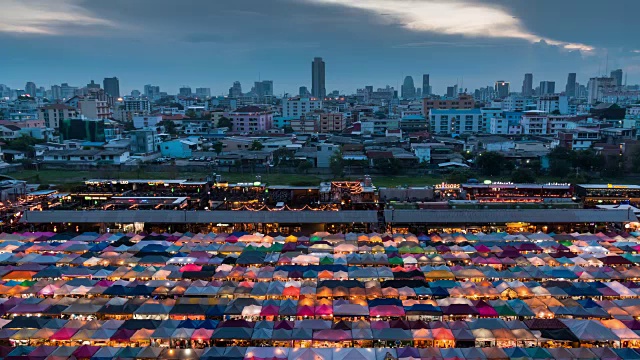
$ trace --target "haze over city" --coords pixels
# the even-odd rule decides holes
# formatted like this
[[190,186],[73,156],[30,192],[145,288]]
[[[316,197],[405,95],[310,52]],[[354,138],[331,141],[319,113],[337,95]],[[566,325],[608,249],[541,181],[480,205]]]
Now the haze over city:
[[629,85],[640,81],[640,40],[629,28],[640,8],[640,2],[627,0],[603,1],[558,1],[458,0],[454,1],[382,0],[341,1],[337,0],[301,0],[183,1],[155,0],[129,1],[117,0],[105,2],[72,0],[50,1],[38,0],[28,1],[4,0],[0,14],[0,82],[16,89],[29,80],[46,87],[64,82],[80,85],[109,76],[118,76],[123,94],[152,82],[171,94],[181,86],[210,87],[214,95],[225,94],[234,80],[249,85],[260,79],[274,80],[274,94],[296,94],[300,85],[310,87],[309,60],[320,55],[326,62],[326,90],[350,94],[364,85],[401,87],[404,76],[412,75],[417,82],[422,73],[430,73],[433,93],[444,94],[447,86],[457,84],[470,90],[491,85],[499,78],[519,85],[524,73],[534,73],[537,80],[549,80],[564,83],[568,72],[577,72],[577,81],[585,84],[590,77],[606,74],[613,69],[623,69]]

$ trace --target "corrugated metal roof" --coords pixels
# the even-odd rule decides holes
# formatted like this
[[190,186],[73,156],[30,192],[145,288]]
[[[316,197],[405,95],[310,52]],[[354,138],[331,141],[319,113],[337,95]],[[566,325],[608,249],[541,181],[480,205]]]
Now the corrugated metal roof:
[[576,209],[463,209],[440,209],[436,210],[427,209],[423,210],[385,210],[385,219],[387,223],[419,223],[444,224],[448,223],[469,224],[501,223],[516,222],[539,223],[558,223],[623,222],[638,221],[633,212],[622,210]]
[[187,211],[165,210],[115,210],[111,211],[101,210],[78,211],[58,210],[51,210],[47,211],[26,211],[21,221],[31,223],[61,223],[65,222],[78,223],[130,223],[135,222],[158,223],[301,223],[374,223],[378,221],[376,211],[243,211]]

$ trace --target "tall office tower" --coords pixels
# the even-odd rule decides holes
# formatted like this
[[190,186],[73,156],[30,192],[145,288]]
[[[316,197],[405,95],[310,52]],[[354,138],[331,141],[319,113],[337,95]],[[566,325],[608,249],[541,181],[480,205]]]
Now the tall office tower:
[[526,73],[524,77],[524,79],[522,89],[522,95],[526,97],[532,96],[533,94],[533,74],[531,73]]
[[59,100],[63,98],[62,96],[61,87],[58,85],[52,85],[51,88],[51,99],[54,100]]
[[416,90],[414,84],[413,78],[410,76],[406,76],[404,80],[403,84],[401,88],[401,97],[404,99],[410,99],[415,98],[416,94]]
[[311,93],[313,97],[319,98],[323,98],[326,96],[325,77],[325,63],[321,57],[315,57],[312,63],[312,88]]
[[540,84],[539,91],[539,96],[553,94],[555,93],[555,82],[553,81],[541,81]]
[[569,73],[568,75],[567,82],[565,90],[565,95],[569,97],[576,97],[576,73]]
[[27,82],[25,88],[25,93],[31,96],[31,97],[35,97],[36,95],[36,84],[33,82]]
[[622,69],[619,69],[611,71],[610,76],[610,77],[614,79],[614,86],[618,87],[622,86],[623,77],[623,73]]
[[229,90],[229,96],[235,98],[243,96],[241,84],[239,81],[235,81],[232,86]]
[[211,97],[211,92],[210,88],[196,88],[196,92],[195,93],[197,97],[202,98],[206,98]]
[[299,89],[299,96],[302,97],[308,97],[310,94],[307,87],[305,86],[300,86]]
[[158,86],[154,86],[150,84],[148,84],[144,86],[144,95],[149,98],[152,99],[156,97],[160,96],[160,87]]
[[104,78],[103,82],[103,86],[105,93],[115,98],[119,98],[120,96],[119,80],[116,76],[111,78]]
[[423,74],[422,91],[422,95],[426,97],[426,96],[431,95],[430,76],[429,74]]
[[179,95],[182,96],[188,97],[192,96],[192,89],[188,86],[184,86],[180,88],[179,89]]
[[423,97],[422,88],[418,87],[416,89],[416,98],[418,98],[419,99]]
[[506,98],[509,94],[510,90],[510,83],[503,80],[500,80],[495,82],[494,90],[497,95],[498,98],[502,99]]
[[273,96],[273,81],[269,80],[262,80],[264,81],[259,81],[254,83],[254,90],[256,94],[256,96],[261,100],[265,98],[263,97],[269,96]]

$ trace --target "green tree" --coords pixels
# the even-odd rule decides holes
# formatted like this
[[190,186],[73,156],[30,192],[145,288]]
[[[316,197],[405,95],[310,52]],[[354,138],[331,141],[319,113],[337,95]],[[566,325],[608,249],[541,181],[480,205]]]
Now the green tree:
[[177,127],[175,123],[173,121],[169,120],[164,120],[159,124],[161,125],[165,128],[166,132],[171,135],[176,135],[177,133]]
[[303,160],[305,161],[301,161],[297,167],[297,171],[300,173],[302,173],[307,174],[310,169],[314,167],[313,166],[309,161]]
[[640,171],[640,148],[637,148],[636,150],[632,152],[631,157],[632,168],[631,170],[632,174]]
[[254,151],[259,151],[263,149],[264,147],[264,146],[260,141],[256,140],[254,140],[251,145],[249,149],[249,150]]
[[220,142],[215,142],[212,147],[216,154],[220,154],[223,150],[223,144]]
[[402,165],[398,159],[392,158],[384,158],[380,159],[374,159],[374,168],[376,169],[385,175],[396,175],[401,173],[403,169]]
[[13,150],[22,151],[26,153],[28,157],[35,157],[35,150],[34,145],[36,145],[44,142],[46,140],[37,139],[33,137],[27,135],[23,135],[18,138],[11,140],[7,140],[6,145],[2,146],[6,149]]
[[500,174],[502,170],[505,166],[505,160],[504,156],[499,153],[495,152],[486,152],[478,155],[476,159],[476,165],[480,171],[483,175],[496,176]]
[[471,170],[467,169],[456,169],[447,174],[445,178],[448,183],[457,184],[461,184],[466,183],[469,179],[474,178],[475,178],[475,175]]
[[337,151],[331,156],[330,161],[330,168],[332,173],[335,177],[339,177],[343,176],[344,172],[344,162],[341,151]]
[[194,109],[190,109],[185,112],[185,116],[189,117],[189,118],[193,119],[197,118],[197,114],[195,110]]
[[283,129],[285,134],[290,134],[294,132],[291,126],[284,126]]
[[231,131],[232,131],[232,127],[233,125],[231,119],[228,118],[223,116],[223,117],[220,118],[217,125],[217,128],[227,128]]
[[521,168],[514,170],[511,174],[511,181],[514,183],[535,183],[536,181],[535,173],[531,170],[526,168]]
[[590,148],[585,150],[575,152],[575,166],[579,167],[582,171],[602,171],[604,167],[605,161],[604,156],[600,154],[597,154],[595,150]]

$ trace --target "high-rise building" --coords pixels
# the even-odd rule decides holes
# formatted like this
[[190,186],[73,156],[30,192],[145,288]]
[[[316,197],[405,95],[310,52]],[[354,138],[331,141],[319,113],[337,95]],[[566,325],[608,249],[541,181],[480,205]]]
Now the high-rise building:
[[448,98],[455,98],[457,95],[457,85],[453,85],[455,86],[449,86],[447,87],[446,96]]
[[422,88],[418,87],[417,89],[416,87],[416,98],[421,98],[423,97]]
[[555,82],[553,81],[541,81],[540,83],[539,90],[539,94],[537,94],[541,96],[545,95],[554,94],[555,92]]
[[179,95],[182,96],[188,97],[192,96],[192,89],[188,86],[184,86],[180,88],[179,89]]
[[235,81],[232,86],[229,90],[229,96],[235,98],[243,96],[241,84],[239,81]]
[[152,99],[156,97],[160,96],[160,87],[158,86],[154,86],[150,84],[148,84],[144,86],[144,95],[147,97]]
[[431,95],[430,76],[429,74],[423,74],[422,89],[422,95],[425,96]]
[[51,88],[51,99],[54,100],[59,100],[63,98],[62,95],[61,87],[58,85],[52,85]]
[[105,93],[115,98],[119,98],[120,96],[119,79],[116,77],[113,77],[109,78],[104,78],[103,82],[103,86]]
[[305,86],[300,86],[299,89],[299,96],[302,97],[308,97],[310,94],[307,87]]
[[92,79],[91,82],[85,87],[90,91],[96,91],[100,89],[100,85],[95,83],[94,79],[93,81]]
[[619,69],[611,71],[610,76],[610,77],[614,79],[614,86],[618,87],[622,86],[623,82],[623,73],[622,69]]
[[576,73],[569,73],[568,75],[567,82],[565,90],[565,95],[568,97],[576,97],[576,84],[577,86],[576,77]]
[[494,90],[497,95],[498,98],[503,99],[509,96],[510,88],[510,83],[503,80],[500,80],[495,82]]
[[599,101],[600,97],[604,94],[604,92],[612,90],[615,86],[615,79],[610,77],[594,77],[589,80],[587,87],[587,97],[589,105]]
[[312,96],[318,98],[322,98],[326,97],[325,72],[325,63],[321,57],[315,57],[312,63],[312,88],[311,92]]
[[522,89],[522,95],[526,97],[532,96],[533,94],[533,74],[531,73],[526,73],[524,77],[524,79]]
[[77,87],[71,86],[70,87],[68,83],[62,83],[61,86],[61,94],[63,99],[68,99],[72,98],[75,94],[75,92],[77,89]]
[[211,97],[211,92],[210,88],[196,88],[196,96],[200,98],[204,98]]
[[25,88],[25,93],[32,97],[35,97],[36,95],[36,84],[33,82],[27,82]]
[[259,81],[254,83],[254,89],[255,93],[259,100],[263,101],[265,97],[273,96],[273,81],[269,80],[262,80],[264,81]]
[[410,76],[406,76],[404,80],[403,84],[401,88],[401,97],[404,99],[412,99],[416,97],[416,90],[414,84],[413,78]]

